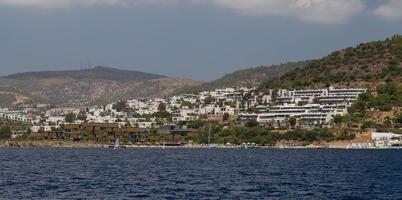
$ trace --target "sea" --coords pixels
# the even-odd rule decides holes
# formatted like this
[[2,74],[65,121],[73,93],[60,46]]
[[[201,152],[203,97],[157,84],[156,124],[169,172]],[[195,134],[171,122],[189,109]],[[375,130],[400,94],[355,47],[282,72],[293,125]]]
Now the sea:
[[309,149],[255,149],[185,148],[129,148],[116,150],[104,148],[0,148],[0,199],[191,199],[329,199],[402,199],[402,150],[384,150]]

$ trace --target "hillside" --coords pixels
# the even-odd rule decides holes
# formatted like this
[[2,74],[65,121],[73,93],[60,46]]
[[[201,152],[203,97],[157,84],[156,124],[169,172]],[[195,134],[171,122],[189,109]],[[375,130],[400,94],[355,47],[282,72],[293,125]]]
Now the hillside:
[[227,74],[220,78],[216,80],[209,82],[204,83],[200,85],[191,87],[186,87],[182,89],[175,91],[176,94],[187,93],[192,93],[219,88],[232,87],[254,87],[259,85],[264,82],[280,76],[296,68],[301,68],[305,66],[310,61],[303,61],[301,62],[291,62],[277,65],[267,66],[262,66],[240,70]]
[[10,79],[18,79],[22,80],[33,79],[41,79],[68,78],[76,80],[82,80],[86,79],[93,80],[108,80],[131,81],[139,81],[155,79],[166,78],[166,76],[159,75],[135,71],[124,70],[107,67],[98,66],[94,68],[88,69],[75,70],[55,71],[28,72],[14,74],[4,77]]
[[276,88],[313,88],[324,87],[329,85],[342,86],[372,86],[379,83],[388,82],[401,83],[402,77],[402,36],[397,35],[382,41],[378,41],[361,44],[353,48],[349,48],[334,52],[329,55],[317,60],[310,62],[306,67],[293,70],[276,79],[268,81],[261,85],[259,89]]
[[272,88],[286,88],[290,89],[311,88],[316,88],[329,86],[346,87],[365,87],[369,88],[371,92],[359,96],[358,100],[352,107],[348,109],[349,114],[342,117],[338,117],[335,123],[340,127],[359,130],[369,128],[374,128],[380,131],[385,132],[402,133],[402,40],[402,36],[397,35],[383,41],[378,41],[361,44],[353,48],[349,48],[334,52],[329,55],[317,60],[313,61],[303,68],[291,71],[278,78],[266,82],[259,87],[260,92]]
[[65,104],[69,105],[76,104],[95,104],[106,103],[122,99],[126,99],[140,97],[152,97],[170,95],[173,91],[188,85],[192,86],[200,84],[200,82],[188,79],[171,78],[163,76],[140,72],[101,67],[97,67],[92,69],[63,71],[30,72],[11,75],[0,78],[0,106],[4,107],[9,106],[16,105],[22,102],[36,102],[54,104]]

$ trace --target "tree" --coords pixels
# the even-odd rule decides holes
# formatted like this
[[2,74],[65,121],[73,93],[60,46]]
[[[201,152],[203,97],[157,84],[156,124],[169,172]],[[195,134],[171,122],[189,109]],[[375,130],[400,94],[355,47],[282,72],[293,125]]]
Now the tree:
[[211,96],[207,96],[204,101],[205,104],[210,104],[214,101],[216,100]]
[[171,116],[171,114],[169,112],[162,110],[160,111],[159,111],[155,113],[153,113],[153,116],[157,118],[170,118]]
[[224,113],[223,118],[224,122],[225,121],[229,120],[229,116],[230,117],[228,113]]
[[127,102],[122,100],[120,101],[119,101],[112,106],[113,109],[117,109],[115,110],[119,112],[123,111],[126,111],[128,109],[127,104]]
[[179,121],[178,123],[177,121],[177,126],[180,127],[186,126],[188,122],[186,121]]
[[255,120],[250,120],[246,122],[245,125],[245,126],[251,128],[260,126],[259,125],[259,123]]
[[86,112],[85,110],[81,110],[79,114],[77,115],[77,119],[84,121],[87,119]]
[[158,106],[158,110],[159,112],[166,111],[166,105],[162,102],[160,102]]
[[9,126],[2,126],[0,129],[0,139],[10,139],[12,134],[11,129]]
[[347,140],[351,140],[355,139],[356,135],[353,133],[349,133],[345,130],[336,137],[336,140],[343,140],[341,141]]
[[188,127],[191,128],[197,129],[201,128],[204,124],[201,120],[195,120],[193,121],[189,121],[188,123]]
[[192,106],[191,102],[187,101],[182,101],[181,103],[181,107],[185,107],[192,108]]
[[335,115],[333,119],[335,124],[339,126],[343,121],[343,117],[340,115]]
[[75,121],[76,117],[74,113],[68,113],[65,117],[65,121],[68,123],[73,123]]
[[291,128],[295,128],[297,121],[296,117],[290,117],[289,121],[290,127]]
[[396,126],[401,127],[402,127],[402,113],[401,113],[397,115],[395,119],[395,122]]
[[125,127],[131,127],[132,126],[130,122],[129,122],[127,118],[125,120]]
[[348,114],[347,114],[343,116],[343,123],[345,123],[346,124],[348,128],[352,127],[354,122],[358,121],[357,117],[359,116]]

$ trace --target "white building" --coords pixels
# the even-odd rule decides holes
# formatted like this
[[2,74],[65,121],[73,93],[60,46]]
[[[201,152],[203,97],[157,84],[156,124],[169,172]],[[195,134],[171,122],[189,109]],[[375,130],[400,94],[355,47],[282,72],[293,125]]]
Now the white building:
[[316,124],[330,122],[334,116],[339,115],[343,116],[343,115],[347,114],[347,110],[357,99],[359,95],[367,91],[367,89],[359,88],[335,89],[331,87],[327,89],[296,90],[291,91],[283,90],[278,91],[279,96],[276,106],[260,107],[256,106],[263,112],[258,116],[257,121],[261,123],[284,123],[294,116],[298,121]]
[[402,146],[402,135],[392,133],[378,132],[374,132],[372,133],[372,137],[373,145],[376,147],[387,147],[398,146]]
[[61,127],[57,125],[57,126],[41,125],[35,125],[31,127],[31,131],[34,132],[48,132],[52,130],[53,129],[51,128],[56,129]]

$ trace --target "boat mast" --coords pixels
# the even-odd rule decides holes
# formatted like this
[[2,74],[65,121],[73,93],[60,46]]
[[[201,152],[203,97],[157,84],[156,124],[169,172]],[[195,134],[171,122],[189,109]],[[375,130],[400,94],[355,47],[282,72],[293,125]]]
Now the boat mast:
[[211,124],[209,124],[208,138],[208,145],[210,145],[211,135]]

